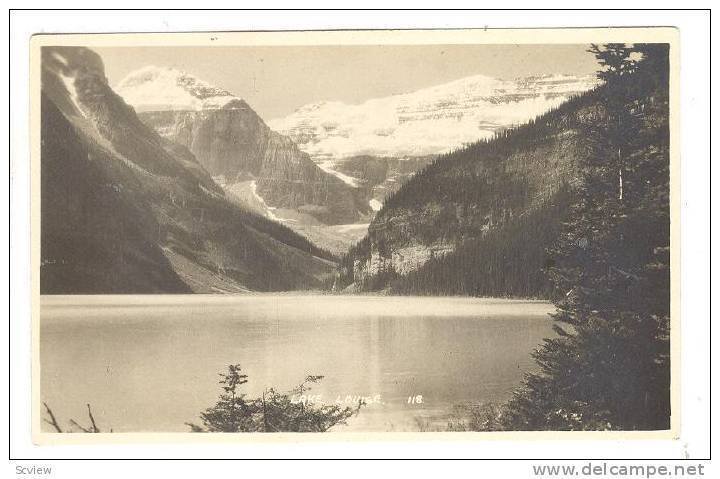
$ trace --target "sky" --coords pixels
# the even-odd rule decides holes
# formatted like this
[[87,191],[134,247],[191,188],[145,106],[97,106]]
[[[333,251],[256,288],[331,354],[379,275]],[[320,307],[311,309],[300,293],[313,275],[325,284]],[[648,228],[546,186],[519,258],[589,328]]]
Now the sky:
[[364,45],[355,46],[141,47],[113,47],[93,48],[104,59],[106,74],[112,87],[129,73],[147,65],[177,68],[241,97],[265,120],[284,117],[305,104],[323,101],[339,101],[350,104],[361,103],[369,99],[409,92],[474,75],[484,75],[502,79],[545,74],[564,74],[583,75],[592,74],[598,69],[594,56],[586,52],[587,45]]

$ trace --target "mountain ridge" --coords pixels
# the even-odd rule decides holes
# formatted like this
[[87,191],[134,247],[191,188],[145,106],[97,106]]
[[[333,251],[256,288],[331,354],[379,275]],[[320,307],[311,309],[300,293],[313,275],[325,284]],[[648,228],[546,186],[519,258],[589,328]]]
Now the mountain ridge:
[[191,110],[216,109],[232,107],[231,102],[239,101],[247,105],[243,100],[226,90],[210,84],[184,71],[174,68],[166,68],[149,65],[133,71],[128,74],[114,86],[114,90],[139,112],[146,110],[156,111],[161,110]]
[[[591,91],[575,97],[525,125],[496,134],[492,139],[484,140],[441,156],[417,173],[396,192],[389,196],[371,224],[367,236],[350,250],[341,262],[338,284],[362,290],[375,290],[394,287],[398,291],[422,294],[423,288],[433,288],[434,293],[450,290],[458,294],[536,297],[548,294],[537,275],[549,259],[545,250],[556,234],[570,200],[568,192],[577,174],[576,158],[584,153],[579,126],[593,112],[595,94]],[[486,282],[476,280],[475,274],[467,269],[473,263],[479,271],[490,267]],[[432,282],[422,276],[429,271],[438,276],[442,270],[442,286],[431,286]],[[446,271],[437,265],[453,261],[455,273]],[[516,254],[507,245],[516,245],[521,240],[523,254]],[[494,270],[505,272],[502,281],[495,279]]]
[[[139,117],[162,136],[188,148],[212,176],[223,177],[223,184],[231,185],[238,182],[253,180],[257,182],[257,192],[270,208],[288,208],[302,211],[327,224],[341,224],[353,222],[370,211],[363,191],[358,191],[316,165],[290,138],[269,128],[261,117],[240,97],[179,70],[154,67],[146,67],[129,74],[117,84],[118,93],[137,109]],[[271,217],[270,211],[265,210],[264,215]]]
[[337,101],[323,101],[302,106],[289,115],[268,121],[270,127],[293,138],[301,148],[315,158],[340,158],[364,155],[402,157],[440,154],[482,138],[489,138],[498,130],[521,124],[576,95],[594,87],[597,83],[594,77],[579,77],[568,75],[552,75],[528,77],[507,81],[481,75],[476,75],[406,93],[371,99],[358,104],[347,104]]
[[109,87],[101,58],[94,51],[80,47],[42,47],[41,132],[41,294],[235,292],[284,290],[320,287],[333,269],[332,257],[282,225],[265,219],[233,204],[188,149],[160,136],[137,117],[135,110]]
[[[547,298],[557,293],[543,273],[555,264],[553,248],[562,233],[562,226],[569,219],[585,178],[594,167],[597,131],[610,119],[606,99],[614,97],[604,82],[593,89],[576,96],[523,125],[496,133],[491,139],[483,140],[440,156],[418,172],[394,193],[388,196],[369,227],[368,234],[341,259],[336,289],[348,288],[353,291],[385,291],[396,294],[418,294],[492,296]],[[636,97],[626,107],[639,126],[631,141],[632,148],[623,154],[642,164],[668,158],[668,86],[660,82],[655,91],[635,91]],[[655,185],[633,171],[634,163],[623,174],[626,191],[643,191]]]

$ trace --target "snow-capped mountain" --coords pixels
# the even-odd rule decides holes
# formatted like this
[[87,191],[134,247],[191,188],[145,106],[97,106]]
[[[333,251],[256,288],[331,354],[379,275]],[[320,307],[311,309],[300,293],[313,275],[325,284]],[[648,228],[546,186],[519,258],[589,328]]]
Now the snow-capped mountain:
[[148,66],[132,72],[119,82],[115,89],[138,113],[141,120],[164,137],[189,149],[205,169],[214,177],[222,177],[225,190],[237,191],[236,184],[255,185],[254,192],[261,197],[264,215],[274,219],[273,208],[286,208],[307,212],[315,219],[327,224],[343,224],[355,221],[371,211],[366,199],[343,181],[320,167],[288,137],[271,130],[262,119],[244,100],[232,93],[177,69]]
[[286,117],[267,122],[271,128],[289,136],[305,151],[315,159],[328,158],[342,158],[361,155],[400,157],[438,154],[491,135],[499,130],[523,123],[562,103],[572,96],[593,88],[596,84],[595,78],[560,75],[529,77],[506,81],[479,75],[409,93],[369,100],[361,104],[353,105],[333,101],[308,104]]
[[185,72],[172,68],[164,68],[153,66],[147,66],[130,73],[114,87],[115,91],[138,111],[180,111],[218,109],[230,106],[233,100],[241,100],[228,91],[209,84]]
[[148,66],[132,72],[116,85],[115,89],[138,113],[140,119],[164,137],[189,149],[201,164],[218,182],[226,192],[270,218],[283,223],[335,252],[359,238],[325,228],[367,223],[381,207],[386,197],[438,154],[492,135],[496,131],[523,123],[595,85],[595,79],[558,75],[504,81],[484,76],[474,76],[409,93],[374,99],[354,106],[335,101],[305,105],[287,117],[266,123],[238,94],[216,86],[177,69]]
[[53,47],[42,48],[41,105],[41,174],[42,214],[40,291],[45,294],[210,293],[301,289],[320,286],[333,271],[329,258],[306,239],[237,206],[234,200],[221,189],[186,147],[161,136],[139,118],[135,111],[108,85],[103,62],[98,54],[84,47]]

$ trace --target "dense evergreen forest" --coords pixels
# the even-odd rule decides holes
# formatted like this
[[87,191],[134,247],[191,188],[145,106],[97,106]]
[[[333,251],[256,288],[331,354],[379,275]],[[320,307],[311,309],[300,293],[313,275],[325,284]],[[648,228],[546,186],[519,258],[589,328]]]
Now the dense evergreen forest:
[[[670,428],[670,204],[669,181],[669,46],[665,44],[609,44],[590,48],[599,62],[602,85],[569,101],[529,123],[436,159],[388,199],[364,238],[341,259],[340,286],[352,284],[356,289],[405,294],[550,297],[558,310],[553,316],[556,336],[546,341],[534,354],[539,372],[528,374],[509,402],[475,408],[468,426],[477,430],[653,430]],[[453,251],[430,258],[409,273],[397,271],[399,252],[410,251],[407,246],[451,245]]]
[[396,275],[386,282],[391,293],[405,295],[450,295],[528,297],[550,298],[553,286],[546,277],[545,269],[553,265],[554,260],[546,247],[557,239],[560,229],[557,219],[564,215],[569,205],[569,193],[564,189],[554,196],[552,202],[542,208],[530,211],[526,214],[509,220],[503,228],[490,230],[481,237],[470,239],[458,246],[456,250],[444,256],[433,258],[418,269],[404,276]]
[[549,430],[666,429],[670,426],[670,225],[669,198],[669,75],[668,44],[609,44],[591,48],[603,68],[598,74],[607,84],[596,93],[602,96],[602,113],[586,127],[588,154],[582,159],[580,176],[568,217],[551,251],[557,263],[547,271],[556,290],[564,293],[555,296],[555,327],[558,337],[547,340],[534,355],[540,369],[538,373],[529,374],[508,403],[484,413],[476,424],[477,429]]
[[[595,115],[600,103],[600,90],[595,90],[574,98],[524,125],[498,133],[492,139],[482,140],[465,148],[441,156],[417,173],[395,193],[390,195],[370,226],[368,235],[341,258],[338,286],[343,287],[352,284],[359,290],[371,291],[383,289],[390,293],[405,294],[516,296],[529,297],[549,297],[551,286],[542,270],[554,261],[545,254],[554,241],[567,212],[572,186],[577,176],[578,158],[586,153],[581,133],[587,120]],[[415,271],[401,275],[396,270],[392,254],[410,245],[427,246],[450,245],[454,252],[434,257]],[[376,256],[379,266],[371,271],[365,265],[374,261]]]
[[[494,137],[441,156],[417,173],[396,192],[390,195],[370,226],[368,235],[350,249],[341,261],[336,289],[350,286],[359,291],[383,291],[393,294],[501,296],[549,298],[567,291],[559,291],[549,277],[549,268],[556,264],[554,247],[564,223],[570,220],[571,206],[578,196],[588,162],[596,152],[597,125],[607,120],[616,87],[604,78],[604,84],[570,100],[524,125],[497,133]],[[632,98],[624,100],[640,120],[631,133],[653,142],[666,134],[667,113],[663,106],[667,93],[647,91],[647,86],[632,82]],[[438,245],[446,246],[442,254],[430,254],[430,259],[409,271],[401,271],[397,259],[407,247],[418,246],[431,250]],[[626,181],[633,181],[631,172],[626,172]]]

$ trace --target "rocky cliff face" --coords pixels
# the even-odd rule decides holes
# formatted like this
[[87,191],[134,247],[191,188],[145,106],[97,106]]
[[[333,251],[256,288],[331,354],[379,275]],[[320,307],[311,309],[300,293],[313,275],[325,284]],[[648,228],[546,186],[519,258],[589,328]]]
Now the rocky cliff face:
[[378,211],[386,197],[396,191],[417,172],[434,160],[436,156],[407,157],[403,158],[384,157],[364,156],[349,157],[334,163],[334,168],[339,172],[353,179],[357,185],[361,185],[369,190],[371,199],[369,203],[373,211]]
[[288,137],[272,131],[244,100],[178,70],[149,67],[132,73],[118,84],[116,91],[138,110],[143,122],[157,131],[160,135],[189,149],[213,177],[222,177],[222,184],[229,185],[250,180],[256,181],[258,193],[269,207],[278,208],[301,209],[327,224],[351,223],[368,210],[367,202],[353,189],[334,176],[323,171]]
[[[47,47],[42,50],[41,173],[41,290],[42,294],[63,293],[111,293],[238,292],[250,290],[278,290],[318,287],[332,269],[332,263],[314,246],[285,227],[243,210],[228,200],[222,190],[186,147],[162,137],[139,119],[134,110],[108,86],[101,58],[89,49],[73,47]],[[204,101],[218,97],[217,92],[194,85],[206,94]]]

